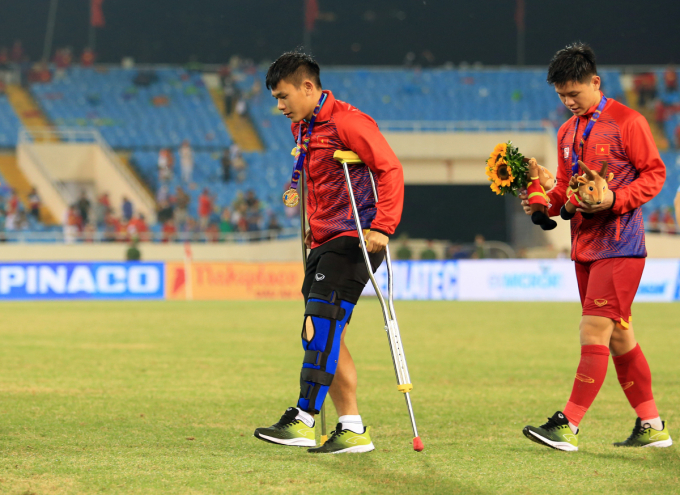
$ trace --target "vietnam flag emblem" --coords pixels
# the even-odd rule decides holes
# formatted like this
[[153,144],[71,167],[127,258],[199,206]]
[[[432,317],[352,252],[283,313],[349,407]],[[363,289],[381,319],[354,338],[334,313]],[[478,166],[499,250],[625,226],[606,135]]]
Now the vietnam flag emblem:
[[596,147],[596,155],[605,155],[603,156],[609,155],[610,149],[610,145],[608,144],[597,144]]
[[320,135],[316,135],[318,136],[314,136],[313,141],[316,146],[314,147],[319,148],[331,148],[331,144],[330,139],[328,136]]

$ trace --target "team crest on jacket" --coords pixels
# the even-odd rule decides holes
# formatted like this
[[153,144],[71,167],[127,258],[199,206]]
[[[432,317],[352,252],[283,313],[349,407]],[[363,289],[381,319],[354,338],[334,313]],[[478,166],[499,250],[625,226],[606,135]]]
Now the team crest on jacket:
[[565,159],[569,158],[569,147],[566,147],[563,149],[564,153],[564,159]]

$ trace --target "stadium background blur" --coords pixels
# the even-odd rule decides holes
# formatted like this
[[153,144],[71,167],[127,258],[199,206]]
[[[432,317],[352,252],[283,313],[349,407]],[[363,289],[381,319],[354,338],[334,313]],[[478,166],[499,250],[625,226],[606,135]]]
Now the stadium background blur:
[[[666,14],[645,9],[634,2],[599,2],[575,29],[552,8],[532,2],[458,2],[448,5],[426,2],[343,2],[342,6],[319,1],[296,2],[296,7],[280,10],[279,3],[263,0],[231,5],[211,0],[190,8],[178,0],[140,7],[131,1],[28,1],[4,7],[0,46],[0,239],[6,242],[0,258],[5,261],[96,259],[102,261],[133,259],[180,262],[190,254],[198,261],[298,261],[299,211],[284,208],[280,198],[290,176],[292,140],[287,120],[281,118],[262,82],[269,63],[282,52],[303,45],[319,59],[324,87],[374,117],[404,165],[406,188],[404,217],[392,244],[398,259],[568,258],[569,239],[567,222],[546,234],[526,219],[515,198],[492,195],[483,172],[485,159],[496,142],[511,140],[524,152],[555,171],[555,130],[570,116],[544,78],[551,53],[586,33],[597,54],[605,92],[646,115],[669,174],[661,194],[643,207],[650,256],[674,258],[680,250],[674,204],[680,176],[680,94],[674,59],[678,30],[668,24],[679,7],[666,1]],[[637,13],[613,21],[608,13],[626,4]]]

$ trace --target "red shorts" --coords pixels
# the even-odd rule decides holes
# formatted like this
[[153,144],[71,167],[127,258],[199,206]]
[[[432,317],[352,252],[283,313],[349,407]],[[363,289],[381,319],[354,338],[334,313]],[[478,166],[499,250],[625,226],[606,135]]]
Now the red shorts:
[[604,316],[611,319],[624,328],[628,328],[632,320],[631,307],[638,288],[645,264],[645,258],[608,258],[586,263],[575,262],[575,267],[581,302],[583,308],[582,315]]

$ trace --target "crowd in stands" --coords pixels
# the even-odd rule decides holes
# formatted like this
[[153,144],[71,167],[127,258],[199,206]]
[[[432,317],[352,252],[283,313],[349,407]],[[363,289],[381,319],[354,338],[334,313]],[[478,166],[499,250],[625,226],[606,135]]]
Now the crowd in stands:
[[[280,185],[289,171],[284,168],[292,142],[288,126],[279,119],[273,102],[263,91],[263,68],[236,56],[216,71],[226,116],[250,117],[267,149],[266,152],[243,154],[223,124],[202,77],[204,67],[194,59],[184,68],[133,69],[92,67],[97,55],[87,47],[79,54],[67,47],[58,48],[50,61],[29,62],[19,40],[11,47],[0,47],[0,67],[21,66],[22,78],[49,119],[57,126],[95,126],[114,149],[132,151],[130,163],[157,198],[157,219],[141,219],[119,207],[119,215],[89,215],[100,219],[91,223],[76,206],[67,216],[68,230],[84,237],[94,229],[108,239],[132,237],[137,232],[169,239],[187,237],[214,238],[231,232],[246,233],[300,225],[295,210],[285,210],[280,203]],[[544,70],[468,67],[431,69],[433,61],[430,53],[408,54],[403,68],[379,70],[363,69],[329,69],[324,72],[324,85],[333,88],[337,97],[351,102],[380,121],[413,120],[434,121],[469,120],[547,122],[559,125],[570,115],[545,82]],[[672,67],[635,75],[633,79],[638,104],[647,110],[675,147],[680,149],[680,94],[677,70]],[[669,233],[680,231],[673,223],[675,193],[680,174],[680,152],[662,156],[670,172],[663,194],[644,208],[647,230]],[[608,95],[624,99],[620,70],[604,69],[601,74]],[[20,210],[8,225],[28,225],[22,218],[34,218]],[[96,209],[101,197],[91,207]]]

